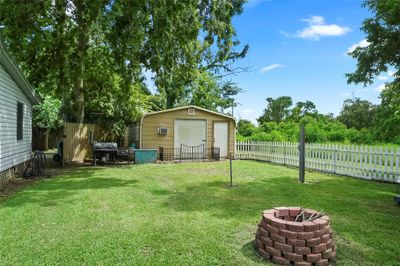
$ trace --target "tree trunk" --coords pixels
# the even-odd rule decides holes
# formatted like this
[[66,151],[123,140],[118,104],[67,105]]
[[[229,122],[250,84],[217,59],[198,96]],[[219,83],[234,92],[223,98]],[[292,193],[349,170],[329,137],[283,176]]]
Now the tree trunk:
[[[74,109],[72,110],[73,114],[73,119],[75,122],[82,123],[84,120],[84,94],[83,79],[82,74],[77,74],[75,78],[74,89]],[[80,68],[83,69],[83,68],[84,67]],[[78,63],[81,64],[83,63]]]
[[76,67],[74,75],[74,80],[73,97],[74,101],[73,118],[75,122],[82,123],[84,120],[84,99],[85,101],[84,92],[84,82],[83,78],[84,66],[84,61],[86,54],[88,43],[88,23],[84,17],[84,8],[83,1],[79,1],[76,7],[77,14],[78,30],[79,28],[78,43],[77,50]]
[[173,94],[172,96],[170,92],[169,94],[167,91],[166,95],[167,93],[166,98],[166,108],[169,109],[173,108],[174,106],[175,100],[176,100]]

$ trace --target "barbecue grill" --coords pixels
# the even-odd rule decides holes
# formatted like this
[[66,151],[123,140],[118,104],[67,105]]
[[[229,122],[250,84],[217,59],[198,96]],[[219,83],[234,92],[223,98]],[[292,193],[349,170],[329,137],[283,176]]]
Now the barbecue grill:
[[102,158],[103,156],[108,160],[109,160],[111,156],[112,160],[115,160],[116,157],[118,152],[118,147],[117,143],[109,142],[95,142],[94,141],[92,150],[93,152],[94,165],[96,165],[96,158]]

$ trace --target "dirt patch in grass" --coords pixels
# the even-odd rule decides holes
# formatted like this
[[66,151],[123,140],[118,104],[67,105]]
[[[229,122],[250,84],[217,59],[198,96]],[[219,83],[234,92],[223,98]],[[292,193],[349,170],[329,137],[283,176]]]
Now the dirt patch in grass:
[[29,179],[22,178],[22,174],[17,177],[10,180],[3,186],[5,187],[0,188],[0,197],[7,197],[24,188],[32,185],[39,180],[48,179],[56,176],[61,175],[69,171],[72,171],[79,167],[87,167],[92,165],[84,164],[75,164],[67,165],[63,168],[57,163],[55,163],[48,158],[46,162],[45,174],[44,176],[36,177]]
[[30,179],[16,178],[9,181],[8,181],[4,187],[0,189],[0,197],[5,197],[10,195],[23,188],[32,184],[37,180],[33,179]]
[[190,169],[185,169],[185,173],[191,174],[202,175],[224,175],[229,174],[229,168],[225,169],[217,168],[200,168],[192,169],[188,168]]

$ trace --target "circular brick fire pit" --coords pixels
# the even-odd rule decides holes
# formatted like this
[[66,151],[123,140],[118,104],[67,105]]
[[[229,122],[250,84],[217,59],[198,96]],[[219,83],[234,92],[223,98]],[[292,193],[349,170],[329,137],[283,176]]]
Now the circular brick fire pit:
[[277,207],[272,209],[264,211],[256,233],[256,238],[254,244],[261,256],[277,264],[288,265],[329,265],[335,260],[336,254],[336,245],[332,237],[332,231],[330,226],[329,217],[321,214],[313,210],[296,207]]

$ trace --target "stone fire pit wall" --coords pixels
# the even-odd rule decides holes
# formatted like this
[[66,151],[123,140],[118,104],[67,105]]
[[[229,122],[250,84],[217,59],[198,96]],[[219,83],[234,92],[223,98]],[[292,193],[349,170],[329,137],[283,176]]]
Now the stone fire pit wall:
[[[325,215],[312,221],[295,222],[295,218],[300,214],[302,208],[296,207],[277,207],[272,209],[264,211],[256,233],[255,246],[261,256],[277,264],[286,265],[329,265],[336,259],[336,245],[332,237],[332,231],[330,225],[329,217]],[[306,208],[305,212],[308,216],[316,212]]]

